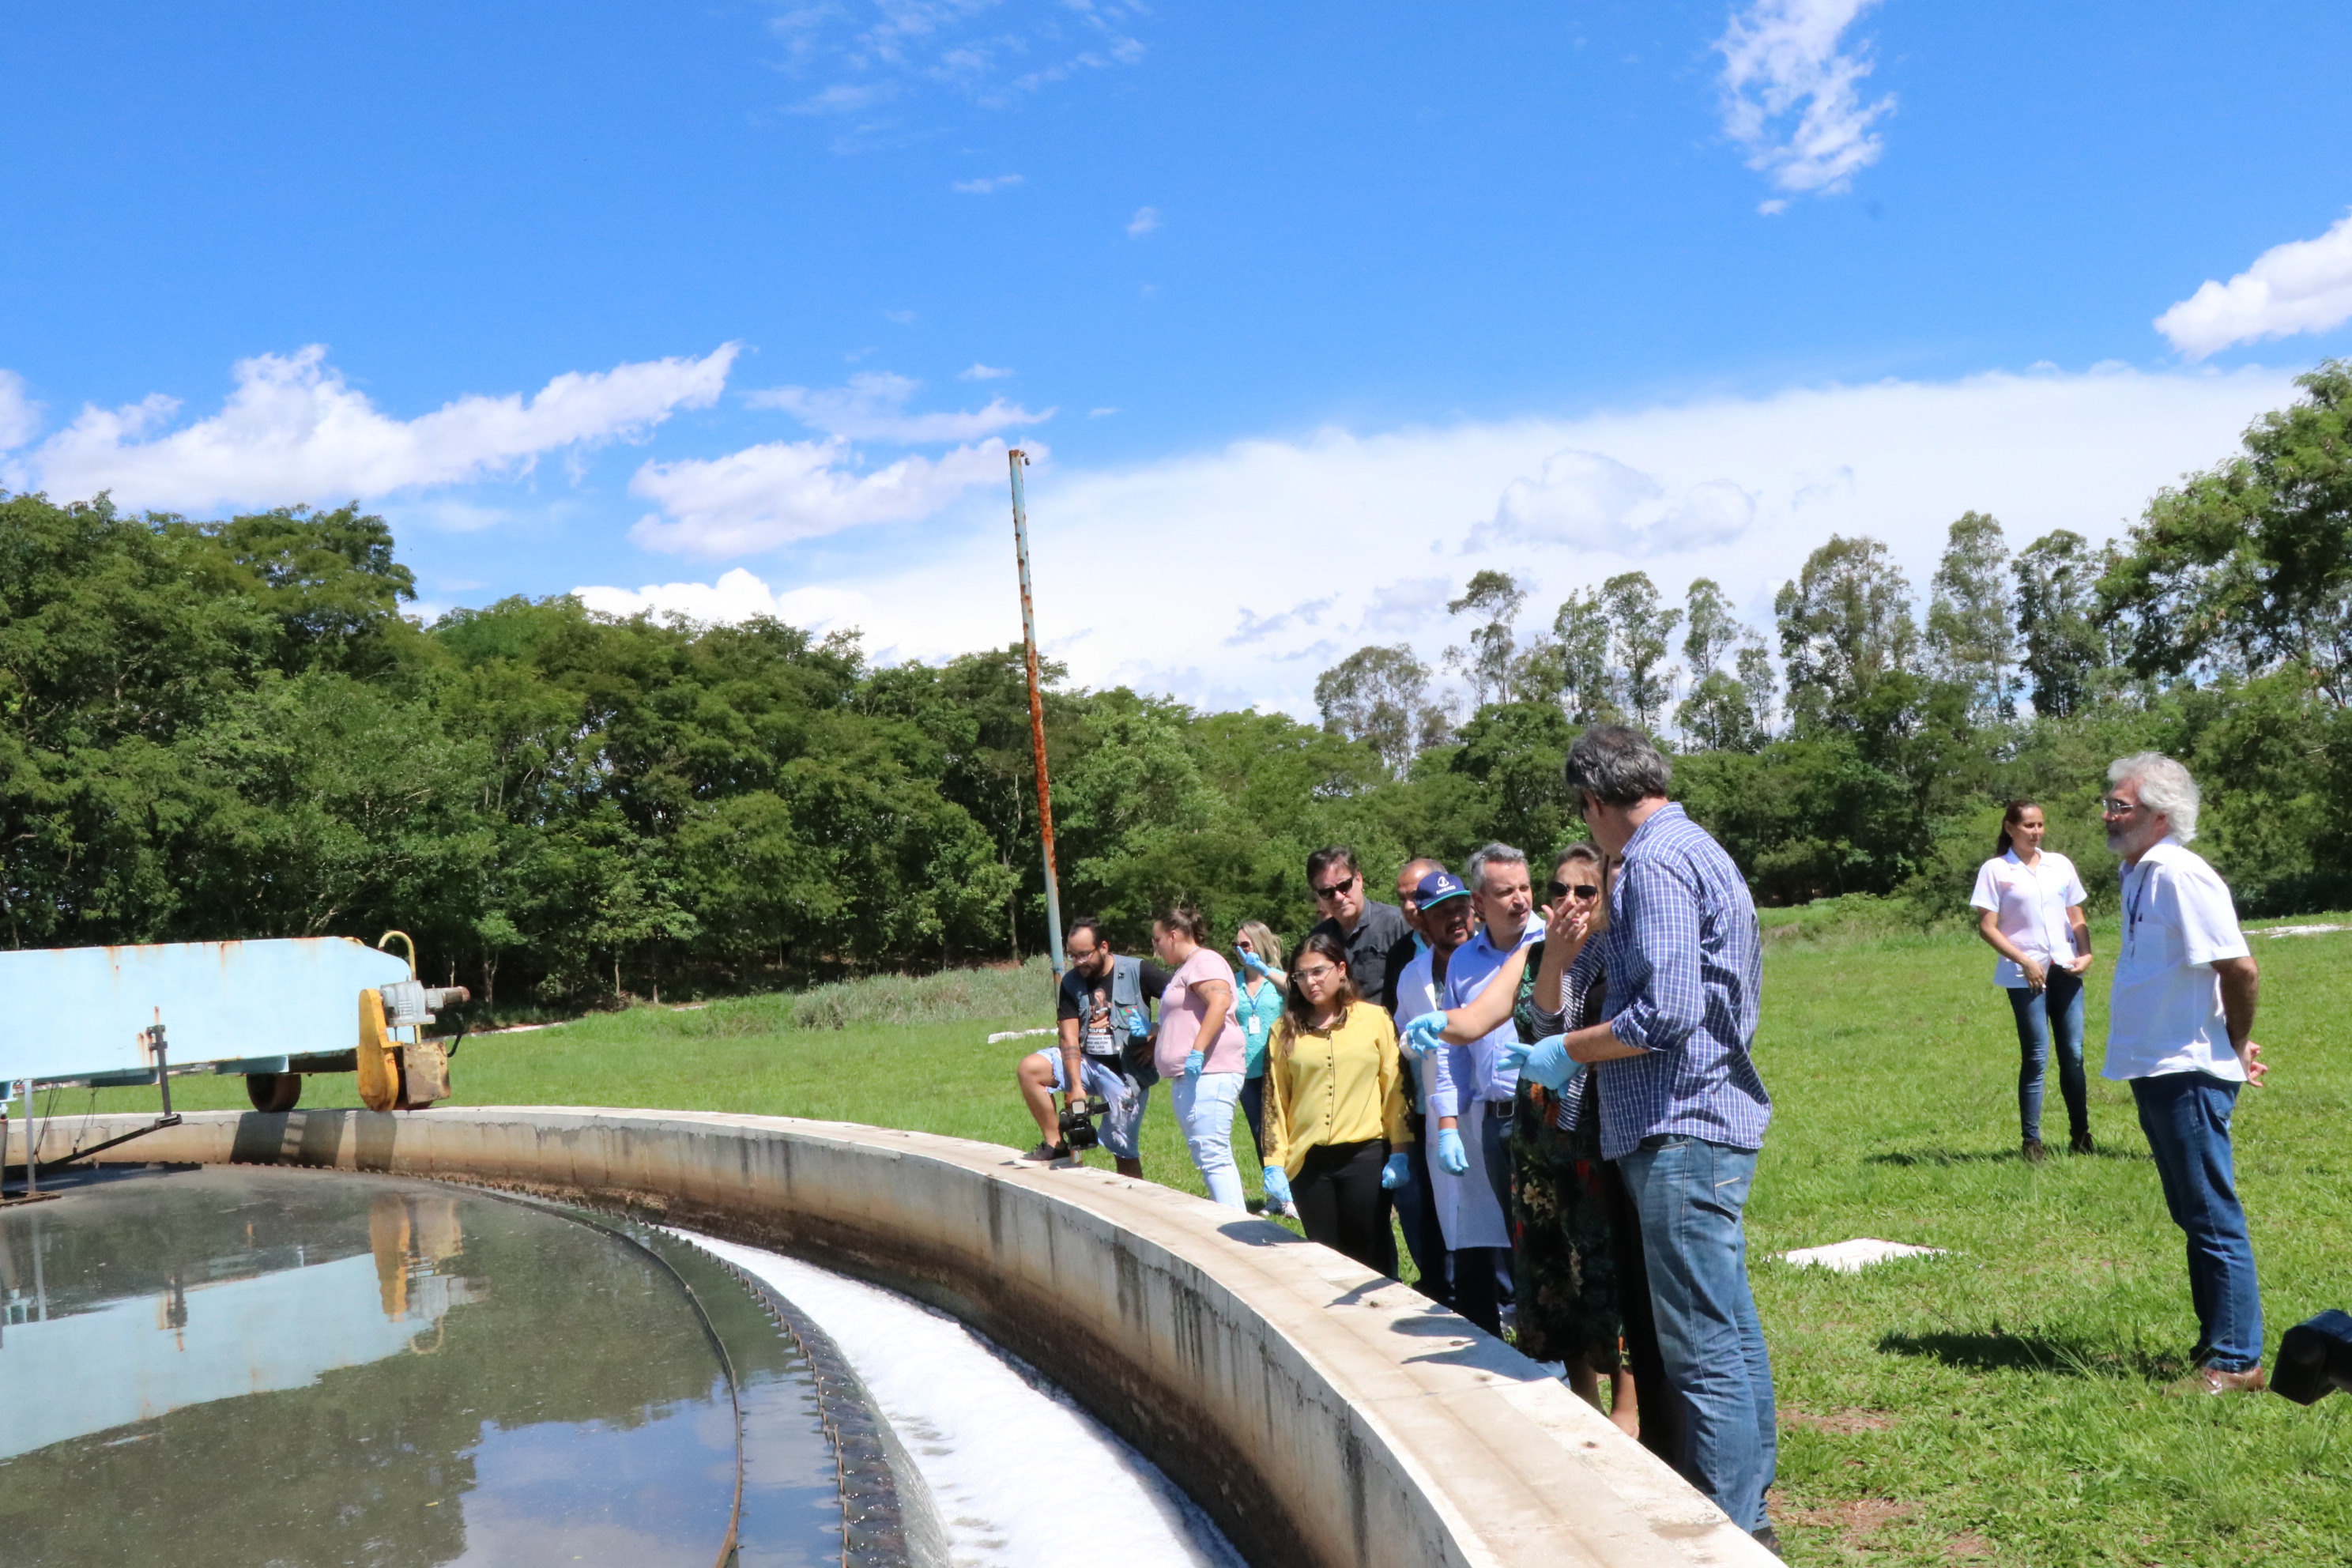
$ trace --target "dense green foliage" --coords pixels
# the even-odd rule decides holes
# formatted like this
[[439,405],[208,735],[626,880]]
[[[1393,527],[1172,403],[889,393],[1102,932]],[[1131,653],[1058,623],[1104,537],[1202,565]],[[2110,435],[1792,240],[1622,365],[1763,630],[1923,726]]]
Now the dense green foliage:
[[[384,522],[353,510],[270,512],[211,523],[0,497],[0,921],[21,946],[411,930],[431,972],[515,1004],[748,989],[886,968],[921,970],[1040,952],[1045,930],[1025,693],[1017,649],[877,668],[850,634],[821,638],[771,620],[717,626],[593,616],[570,598],[503,601],[421,627],[399,613],[413,589]],[[1167,900],[1198,902],[1219,926],[1252,917],[1295,933],[1310,919],[1303,860],[1320,843],[1355,844],[1377,883],[1412,854],[1459,860],[1493,837],[1542,853],[1581,833],[1559,764],[1580,724],[1619,714],[1679,726],[1678,794],[1731,847],[1765,903],[1905,893],[1925,915],[1958,907],[2008,796],[2035,795],[2096,889],[2107,885],[2092,809],[2104,763],[2146,745],[2179,754],[2211,785],[2204,846],[2255,911],[2343,901],[2352,759],[2341,653],[2352,591],[2352,365],[2305,376],[2306,399],[2251,429],[2245,455],[2156,498],[2141,525],[2102,555],[2061,531],[2011,555],[1992,518],[1961,517],[1924,616],[1878,541],[1832,539],[1780,594],[1780,668],[1706,579],[1674,610],[1637,572],[1570,595],[1543,633],[1517,634],[1524,594],[1506,574],[1481,573],[1452,608],[1475,622],[1454,663],[1486,700],[1466,717],[1443,709],[1409,647],[1361,649],[1318,683],[1325,725],[1053,682],[1046,710],[1065,912],[1098,911],[1129,944]]]

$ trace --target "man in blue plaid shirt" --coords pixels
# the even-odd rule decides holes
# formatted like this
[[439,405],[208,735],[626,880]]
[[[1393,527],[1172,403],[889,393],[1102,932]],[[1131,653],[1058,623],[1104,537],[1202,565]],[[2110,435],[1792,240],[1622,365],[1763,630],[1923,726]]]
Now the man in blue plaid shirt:
[[1610,1019],[1530,1050],[1523,1071],[1538,1081],[1573,1061],[1595,1064],[1604,1157],[1616,1162],[1635,1205],[1665,1379],[1685,1416],[1677,1468],[1736,1521],[1778,1550],[1764,1498],[1776,1471],[1776,1420],[1769,1362],[1747,1275],[1743,1213],[1771,1104],[1748,1054],[1759,1009],[1760,943],[1754,907],[1742,876],[1721,847],[1667,799],[1672,770],[1643,734],[1620,725],[1589,728],[1570,751],[1564,772],[1596,842],[1620,858],[1603,944]]

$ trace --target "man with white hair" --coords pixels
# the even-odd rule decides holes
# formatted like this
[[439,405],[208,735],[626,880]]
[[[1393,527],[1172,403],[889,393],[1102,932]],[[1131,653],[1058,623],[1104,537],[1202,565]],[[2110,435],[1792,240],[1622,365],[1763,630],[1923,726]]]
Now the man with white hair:
[[2172,1218],[2185,1234],[2192,1300],[2200,1327],[2193,1373],[2168,1392],[2209,1394],[2263,1389],[2262,1307],[2245,1213],[2235,1190],[2230,1120],[2242,1085],[2260,1085],[2266,1069],[2251,1035],[2259,993],[2258,969],[2240,929],[2230,890],[2208,862],[2187,847],[2196,834],[2200,791],[2185,766],[2160,752],[2143,752],[2114,763],[2103,804],[2108,847],[2124,859],[2122,947],[2112,979],[2109,1041],[2103,1076],[2130,1084]]

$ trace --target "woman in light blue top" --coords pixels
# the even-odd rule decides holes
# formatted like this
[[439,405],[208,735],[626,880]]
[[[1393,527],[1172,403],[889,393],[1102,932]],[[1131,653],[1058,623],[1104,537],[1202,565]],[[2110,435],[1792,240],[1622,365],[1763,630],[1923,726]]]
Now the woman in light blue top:
[[[1246,1037],[1246,1058],[1241,1102],[1252,1133],[1252,1150],[1264,1156],[1264,1078],[1272,1032],[1283,1011],[1287,977],[1282,967],[1283,945],[1263,922],[1250,921],[1240,925],[1234,944],[1240,984],[1234,1011]],[[1286,1213],[1288,1206],[1269,1198],[1265,1211],[1270,1214]]]

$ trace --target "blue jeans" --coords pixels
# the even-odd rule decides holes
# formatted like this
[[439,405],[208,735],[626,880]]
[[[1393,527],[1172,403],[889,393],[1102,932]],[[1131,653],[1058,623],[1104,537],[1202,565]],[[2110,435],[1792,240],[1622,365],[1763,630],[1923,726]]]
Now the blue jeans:
[[2140,1121],[2155,1158],[2170,1216],[2185,1234],[2192,1301],[2200,1324],[2200,1341],[2193,1360],[2222,1371],[2242,1372],[2261,1363],[2263,1327],[2257,1277],[2245,1214],[2235,1192],[2230,1121],[2241,1085],[2192,1071],[2130,1080]]
[[1245,1199],[1231,1143],[1234,1112],[1244,1079],[1241,1072],[1202,1073],[1169,1079],[1171,1101],[1194,1163],[1202,1174],[1211,1200],[1232,1209],[1245,1210]]
[[2009,990],[2021,1047],[2019,1104],[2022,1139],[2028,1142],[2040,1142],[2046,1067],[2053,1035],[2058,1057],[2060,1088],[2068,1113],[2071,1134],[2077,1136],[2088,1133],[2087,1094],[2083,1049],[2084,1020],[2084,985],[2080,977],[2054,964],[2046,971],[2046,990],[2038,994],[2021,984]]
[[1675,1467],[1742,1528],[1754,1531],[1769,1522],[1764,1497],[1777,1472],[1777,1426],[1769,1360],[1746,1270],[1743,1212],[1756,1167],[1757,1152],[1677,1133],[1649,1138],[1617,1162],[1637,1214],[1659,1348],[1669,1393],[1682,1407],[1683,1435]]

